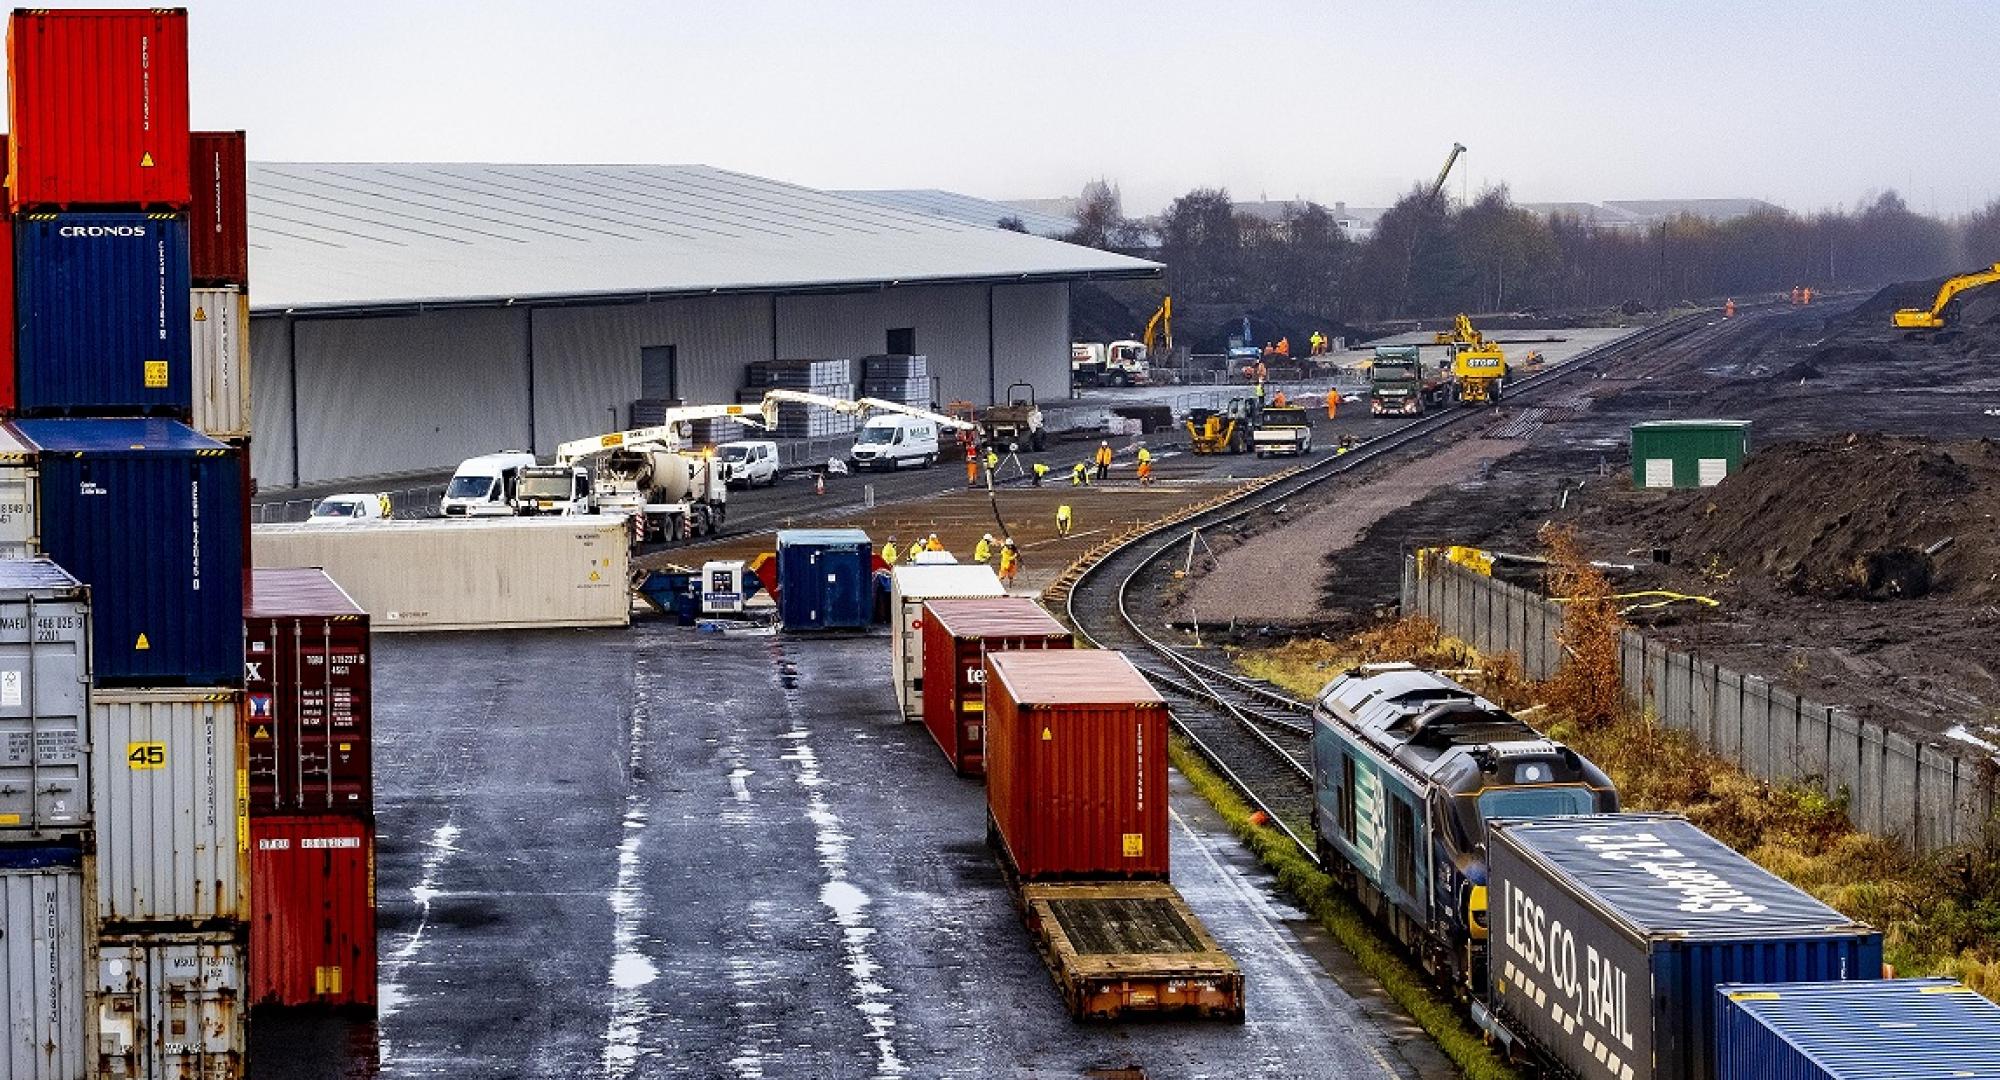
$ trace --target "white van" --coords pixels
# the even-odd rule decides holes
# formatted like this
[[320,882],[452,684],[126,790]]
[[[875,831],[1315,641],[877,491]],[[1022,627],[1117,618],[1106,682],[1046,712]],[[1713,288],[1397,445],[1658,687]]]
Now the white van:
[[727,465],[726,478],[728,483],[750,487],[775,484],[779,476],[778,447],[774,441],[762,440],[744,440],[725,443],[716,448],[716,456]]
[[898,469],[907,463],[927,467],[936,463],[940,453],[938,425],[933,421],[901,414],[877,415],[867,420],[858,433],[850,455],[851,464],[857,470],[876,468]]
[[314,524],[349,524],[388,519],[392,516],[391,503],[388,493],[341,493],[327,496],[319,500],[311,510],[308,522]]
[[466,459],[455,471],[439,504],[440,514],[449,517],[511,516],[515,512],[513,504],[520,470],[537,464],[534,455],[523,451],[506,451]]

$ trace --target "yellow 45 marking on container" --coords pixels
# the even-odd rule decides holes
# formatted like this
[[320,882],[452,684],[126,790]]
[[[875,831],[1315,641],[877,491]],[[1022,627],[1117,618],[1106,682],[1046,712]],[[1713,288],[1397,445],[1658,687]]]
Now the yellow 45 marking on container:
[[166,745],[162,742],[136,742],[128,743],[126,759],[131,770],[151,770],[164,768],[166,761]]

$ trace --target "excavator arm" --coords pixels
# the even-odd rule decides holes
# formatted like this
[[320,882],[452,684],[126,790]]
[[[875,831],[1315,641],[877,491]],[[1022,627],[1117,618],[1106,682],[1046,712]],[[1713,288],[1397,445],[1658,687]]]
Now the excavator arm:
[[1169,296],[1164,297],[1159,307],[1149,320],[1141,337],[1149,355],[1163,355],[1172,351],[1172,302]]
[[2000,281],[2000,263],[1996,263],[1992,267],[1947,279],[1940,287],[1933,304],[1929,309],[1901,309],[1893,313],[1893,326],[1903,329],[1938,329],[1950,325],[1954,320],[1958,297],[1964,292]]

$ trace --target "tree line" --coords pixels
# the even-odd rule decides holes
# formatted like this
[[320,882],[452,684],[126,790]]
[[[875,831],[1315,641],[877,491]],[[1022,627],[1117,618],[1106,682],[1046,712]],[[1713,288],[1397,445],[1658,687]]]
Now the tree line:
[[1773,207],[1721,222],[1686,213],[1638,228],[1606,227],[1566,213],[1540,214],[1516,204],[1505,187],[1490,189],[1465,204],[1415,188],[1386,211],[1365,241],[1350,240],[1327,208],[1308,202],[1291,205],[1276,222],[1238,211],[1226,189],[1190,190],[1150,222],[1127,219],[1112,184],[1094,180],[1083,193],[1071,242],[1159,259],[1167,265],[1164,287],[1180,303],[1241,304],[1309,312],[1344,322],[1535,309],[1590,309],[1638,304],[1655,309],[1682,301],[1785,291],[1802,284],[1818,289],[1862,287],[1933,277],[2000,260],[2000,200],[1963,219],[1943,220],[1914,212],[1891,190],[1850,209],[1799,214]]

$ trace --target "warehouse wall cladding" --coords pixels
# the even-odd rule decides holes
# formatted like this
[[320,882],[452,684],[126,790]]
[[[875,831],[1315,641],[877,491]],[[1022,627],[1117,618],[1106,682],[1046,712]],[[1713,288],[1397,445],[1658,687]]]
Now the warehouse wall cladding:
[[771,180],[699,166],[322,165],[249,164],[252,386],[258,433],[251,452],[254,477],[264,489],[444,469],[468,456],[516,446],[547,455],[562,441],[627,426],[637,400],[731,401],[752,362],[914,352],[929,356],[939,398],[991,402],[1026,381],[1045,399],[1067,393],[1070,282],[1158,276],[1155,263],[1007,231],[935,218]]

